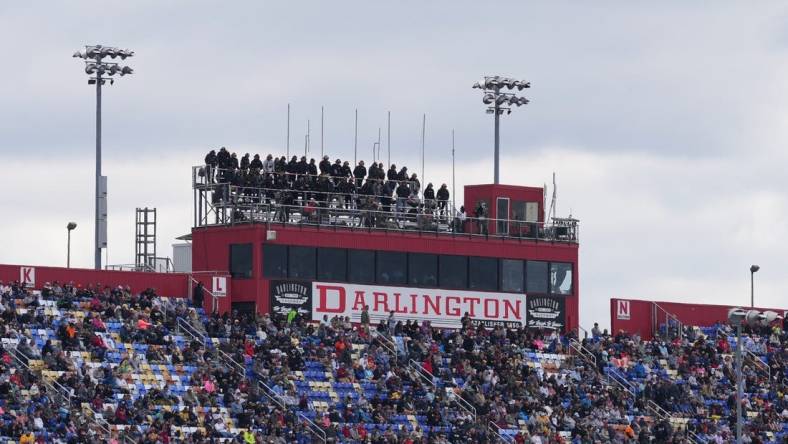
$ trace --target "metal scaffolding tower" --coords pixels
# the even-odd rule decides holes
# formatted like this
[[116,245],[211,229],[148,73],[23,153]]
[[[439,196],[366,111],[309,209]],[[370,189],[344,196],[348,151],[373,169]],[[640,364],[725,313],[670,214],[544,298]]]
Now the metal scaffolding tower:
[[155,270],[157,257],[156,252],[156,208],[146,208],[136,208],[136,220],[135,227],[136,231],[135,242],[135,265],[140,270]]

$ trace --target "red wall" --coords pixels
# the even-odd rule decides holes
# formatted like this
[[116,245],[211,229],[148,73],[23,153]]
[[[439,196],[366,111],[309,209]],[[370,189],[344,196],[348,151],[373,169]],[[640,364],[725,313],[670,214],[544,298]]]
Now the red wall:
[[[468,217],[474,217],[476,205],[480,201],[486,202],[488,206],[488,218],[497,219],[497,210],[496,203],[498,197],[505,197],[510,199],[508,219],[514,219],[513,214],[513,203],[517,201],[538,203],[538,218],[539,222],[544,222],[544,188],[505,185],[486,184],[482,185],[467,185],[464,189],[464,206]],[[497,227],[496,223],[490,223],[489,228],[490,235],[496,233]],[[473,232],[479,232],[474,224],[468,224],[466,230]],[[516,227],[510,227],[510,231],[515,231]]]
[[[663,309],[677,318],[685,325],[702,326],[712,326],[718,322],[723,323],[727,322],[728,311],[736,306],[694,304],[667,302],[661,302],[627,299],[618,299],[614,298],[610,300],[611,320],[611,334],[622,330],[628,333],[638,333],[645,339],[653,339],[653,332],[657,327],[666,323]],[[619,301],[629,304],[629,319],[619,319]],[[771,310],[783,315],[785,309],[764,308],[760,307],[754,309],[762,311]],[[662,310],[657,308],[656,303]]]
[[[190,297],[190,287],[188,283],[188,274],[178,273],[159,273],[84,269],[38,266],[32,266],[35,271],[35,283],[34,288],[39,289],[47,282],[73,283],[77,285],[85,286],[101,284],[102,287],[106,285],[113,287],[120,285],[124,286],[128,285],[134,293],[140,292],[148,288],[154,288],[158,295],[172,297]],[[27,265],[0,265],[0,280],[7,282],[21,281],[20,270]]]
[[229,266],[229,244],[249,243],[253,244],[253,267],[251,279],[232,279],[232,301],[255,301],[258,312],[270,311],[268,280],[262,278],[262,244],[266,242],[266,230],[276,231],[276,240],[271,242],[280,244],[358,249],[416,252],[568,262],[573,263],[573,281],[574,295],[566,298],[567,326],[577,326],[579,317],[578,302],[579,297],[578,244],[543,241],[471,237],[467,235],[440,235],[436,233],[369,231],[360,229],[352,230],[346,228],[328,229],[324,227],[300,227],[296,225],[264,224],[196,228],[192,230],[193,271],[220,271],[227,273]]

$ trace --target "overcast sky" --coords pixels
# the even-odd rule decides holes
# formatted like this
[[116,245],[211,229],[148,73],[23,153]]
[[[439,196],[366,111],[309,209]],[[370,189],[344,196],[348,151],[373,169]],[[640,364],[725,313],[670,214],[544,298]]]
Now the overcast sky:
[[312,155],[319,155],[320,106],[326,106],[325,149],[332,157],[353,158],[353,108],[359,108],[359,152],[368,160],[380,127],[385,137],[386,111],[392,111],[392,161],[419,170],[421,117],[427,115],[426,180],[450,183],[450,130],[456,129],[457,186],[492,181],[492,121],[471,84],[488,73],[531,80],[530,105],[502,118],[502,183],[540,186],[558,174],[558,213],[581,219],[581,322],[609,324],[609,297],[739,304],[749,301],[749,265],[762,265],[756,281],[757,305],[787,308],[788,182],[785,171],[788,136],[788,6],[779,2],[694,3],[686,2],[388,2],[177,2],[61,2],[0,2],[0,45],[5,61],[0,77],[0,149],[3,161],[0,233],[0,263],[65,265],[65,223],[74,220],[72,264],[92,267],[95,96],[79,61],[70,55],[85,44],[102,44],[134,49],[133,74],[104,89],[104,173],[109,176],[109,263],[133,263],[135,207],[150,206],[159,208],[159,252],[169,256],[176,236],[189,232],[191,220],[190,166],[199,162],[208,149],[223,145],[238,152],[284,153],[287,103],[293,107],[292,150],[302,150],[308,118],[312,123]]

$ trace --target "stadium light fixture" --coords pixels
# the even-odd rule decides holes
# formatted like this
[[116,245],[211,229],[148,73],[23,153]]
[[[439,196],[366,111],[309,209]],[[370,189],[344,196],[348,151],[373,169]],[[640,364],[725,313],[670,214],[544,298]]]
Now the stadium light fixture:
[[479,89],[483,91],[482,103],[488,106],[486,114],[494,114],[494,183],[499,184],[500,123],[500,116],[504,113],[511,114],[513,107],[519,107],[528,104],[529,100],[523,97],[519,97],[511,92],[504,92],[504,87],[510,91],[514,90],[521,91],[530,87],[530,82],[498,76],[485,76],[482,80],[473,84],[472,89]]
[[106,58],[114,59],[119,58],[123,60],[134,55],[133,51],[100,45],[87,45],[84,51],[76,51],[72,57],[83,59],[85,64],[85,72],[89,75],[88,84],[96,86],[96,164],[95,187],[95,240],[94,263],[95,269],[101,269],[101,249],[106,246],[106,214],[102,214],[102,209],[106,209],[105,201],[106,197],[101,196],[106,193],[106,182],[102,180],[101,169],[101,88],[108,80],[110,85],[114,84],[114,75],[126,76],[133,73],[133,69],[128,66],[122,66],[115,62],[106,61]]
[[71,231],[73,231],[77,226],[78,225],[74,222],[69,222],[67,225],[67,268],[70,268],[70,239]]
[[[767,326],[773,322],[783,318],[776,313],[771,311],[761,312],[757,310],[745,310],[741,308],[734,308],[728,311],[728,319],[736,328],[736,335],[737,339],[736,343],[735,360],[736,390],[736,442],[741,444],[743,422],[741,408],[743,394],[742,373],[742,337],[741,339],[742,326],[746,324],[752,327],[762,327]],[[757,272],[759,268],[756,264],[751,267],[751,274]]]

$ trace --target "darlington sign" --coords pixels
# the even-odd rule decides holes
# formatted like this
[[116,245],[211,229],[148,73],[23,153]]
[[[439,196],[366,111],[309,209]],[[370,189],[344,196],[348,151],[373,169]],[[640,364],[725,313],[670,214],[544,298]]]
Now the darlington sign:
[[312,282],[312,319],[318,321],[326,314],[330,318],[334,316],[349,316],[352,322],[360,322],[360,316],[365,305],[369,306],[370,320],[375,323],[388,317],[390,311],[394,311],[397,318],[422,321],[429,320],[433,326],[447,328],[460,328],[463,315],[467,312],[474,322],[489,327],[499,326],[514,327],[525,325],[526,310],[524,294],[498,293],[378,286]]

